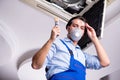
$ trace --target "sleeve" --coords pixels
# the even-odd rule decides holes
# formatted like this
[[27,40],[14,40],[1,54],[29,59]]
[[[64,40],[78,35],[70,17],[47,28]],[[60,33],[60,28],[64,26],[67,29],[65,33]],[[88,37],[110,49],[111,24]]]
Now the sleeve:
[[86,68],[90,69],[94,69],[97,70],[102,68],[102,66],[101,65],[98,57],[94,55],[89,55],[91,54],[84,53],[85,55],[85,62]]
[[50,63],[48,62],[50,62],[52,58],[54,53],[56,52],[56,48],[54,43],[53,43],[46,57],[44,64],[44,66],[48,66],[46,65]]

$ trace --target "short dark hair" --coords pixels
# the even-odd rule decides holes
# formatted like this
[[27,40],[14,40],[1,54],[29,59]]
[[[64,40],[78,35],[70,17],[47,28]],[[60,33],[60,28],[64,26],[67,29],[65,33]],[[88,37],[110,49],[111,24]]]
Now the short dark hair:
[[69,26],[71,25],[73,20],[75,19],[79,19],[86,23],[87,21],[84,17],[80,16],[74,16],[76,17],[72,17],[68,22],[66,26],[66,30],[68,27]]

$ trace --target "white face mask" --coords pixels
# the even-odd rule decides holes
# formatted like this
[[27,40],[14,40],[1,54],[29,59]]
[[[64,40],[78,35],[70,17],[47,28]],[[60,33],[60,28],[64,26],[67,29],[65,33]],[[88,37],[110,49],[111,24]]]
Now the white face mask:
[[75,41],[79,41],[82,36],[82,32],[79,28],[75,28],[73,29],[72,29],[69,35],[72,40]]

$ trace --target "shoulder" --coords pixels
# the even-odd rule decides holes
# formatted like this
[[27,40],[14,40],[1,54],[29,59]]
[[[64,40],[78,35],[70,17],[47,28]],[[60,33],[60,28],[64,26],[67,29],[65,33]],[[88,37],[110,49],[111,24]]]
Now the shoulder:
[[57,45],[61,43],[61,40],[58,38],[57,37],[53,43],[53,45]]
[[54,42],[52,43],[55,44],[61,44],[63,40],[65,43],[67,40],[67,38],[56,38]]

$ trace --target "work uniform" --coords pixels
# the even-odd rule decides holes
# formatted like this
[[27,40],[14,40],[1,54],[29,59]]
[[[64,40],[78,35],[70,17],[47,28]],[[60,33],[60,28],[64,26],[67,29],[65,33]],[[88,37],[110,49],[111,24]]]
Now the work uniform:
[[[96,69],[100,69],[102,66],[100,64],[99,60],[97,56],[86,54],[88,53],[83,53],[78,45],[76,46],[74,46],[73,42],[69,39],[67,38],[65,38],[61,40],[59,39],[55,40],[55,41],[52,46],[48,54],[46,59],[45,64],[47,67],[48,71],[46,72],[46,76],[48,80],[85,80],[86,70],[86,68]],[[71,53],[70,51],[71,49]]]

